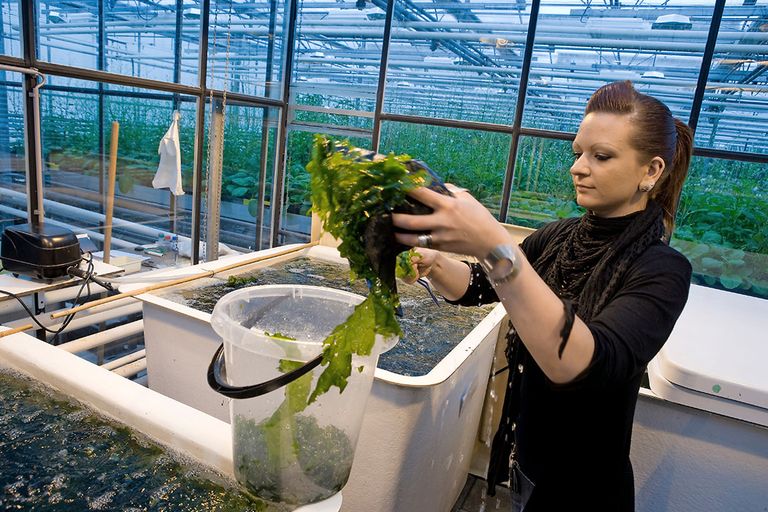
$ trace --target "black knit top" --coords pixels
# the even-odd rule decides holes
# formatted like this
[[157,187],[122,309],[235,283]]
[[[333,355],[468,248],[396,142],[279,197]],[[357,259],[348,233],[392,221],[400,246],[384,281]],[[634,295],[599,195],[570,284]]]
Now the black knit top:
[[[589,367],[573,382],[561,386],[549,381],[512,329],[507,352],[510,368],[501,423],[494,442],[489,482],[505,482],[509,477],[510,445],[515,444],[515,457],[525,475],[536,485],[525,512],[567,510],[634,511],[634,481],[629,456],[633,418],[640,382],[646,366],[666,341],[687,300],[692,268],[685,257],[658,239],[629,263],[609,300],[587,323],[595,341],[594,355]],[[522,241],[521,248],[529,261],[536,261],[553,240],[562,244],[566,231],[575,229],[580,219],[567,219],[549,224]],[[471,264],[472,278],[465,296],[451,303],[470,306],[499,300],[478,264]],[[587,234],[597,241],[590,250],[600,251],[632,221],[632,215],[619,219],[581,219],[592,223],[594,230]],[[596,254],[585,268],[574,269],[557,279],[585,280],[601,258]],[[549,284],[561,298],[578,298],[579,290],[567,285],[562,288]],[[550,269],[537,269],[541,276]]]

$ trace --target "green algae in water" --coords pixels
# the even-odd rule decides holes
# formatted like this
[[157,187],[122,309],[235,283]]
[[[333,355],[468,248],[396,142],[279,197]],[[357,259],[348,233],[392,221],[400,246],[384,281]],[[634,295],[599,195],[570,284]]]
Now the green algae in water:
[[[379,356],[378,367],[398,374],[410,376],[425,375],[457,345],[493,309],[492,305],[471,308],[454,306],[441,300],[438,307],[421,286],[399,283],[399,298],[405,315],[398,321],[403,332],[397,345],[387,352]],[[364,296],[368,292],[365,283],[359,280],[351,282],[349,270],[345,265],[311,258],[300,257],[237,276],[236,285],[231,286],[221,279],[207,280],[207,286],[181,287],[161,292],[163,297],[209,313],[220,298],[233,290],[247,286],[281,284],[295,284],[321,286],[348,291]]]
[[[249,417],[237,414],[233,417],[233,447],[235,471],[238,479],[251,494],[272,502],[300,505],[317,502],[330,497],[342,489],[348,478],[354,455],[354,447],[344,431],[333,425],[321,427],[313,416],[299,414],[307,407],[312,381],[312,373],[302,376],[285,386],[285,399],[270,417],[258,423]],[[280,359],[279,370],[284,373],[301,367],[304,363]]]
[[[330,497],[340,491],[347,481],[352,466],[354,451],[352,444],[344,431],[332,425],[320,427],[314,417],[296,413],[291,419],[283,418],[277,423],[266,420],[258,424],[249,418],[236,415],[233,422],[235,451],[235,467],[239,480],[255,495],[268,500],[296,504],[313,503]],[[287,430],[284,421],[291,425]]]
[[208,469],[172,456],[142,435],[103,418],[67,398],[15,374],[0,372],[0,506],[0,510],[27,510],[79,512],[97,510],[136,512],[148,510],[162,512],[286,512],[286,508],[250,498],[238,490],[234,483]]

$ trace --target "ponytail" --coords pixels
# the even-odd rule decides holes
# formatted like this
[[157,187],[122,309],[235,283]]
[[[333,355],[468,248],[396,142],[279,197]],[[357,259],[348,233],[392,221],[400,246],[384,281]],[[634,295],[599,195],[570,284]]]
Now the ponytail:
[[664,215],[665,237],[668,241],[674,228],[676,212],[681,192],[690,164],[693,147],[693,132],[687,124],[674,117],[675,128],[677,133],[674,155],[672,159],[672,164],[664,173],[651,196],[662,208]]

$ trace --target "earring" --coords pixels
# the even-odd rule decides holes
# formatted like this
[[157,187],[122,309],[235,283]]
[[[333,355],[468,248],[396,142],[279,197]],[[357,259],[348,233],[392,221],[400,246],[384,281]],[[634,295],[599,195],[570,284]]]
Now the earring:
[[645,183],[647,184],[642,184],[639,188],[640,191],[643,192],[650,192],[653,188],[655,184],[656,183]]

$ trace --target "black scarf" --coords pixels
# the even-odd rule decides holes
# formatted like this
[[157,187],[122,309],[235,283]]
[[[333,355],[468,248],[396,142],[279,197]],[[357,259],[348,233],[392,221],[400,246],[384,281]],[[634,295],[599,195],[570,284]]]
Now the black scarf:
[[562,231],[532,264],[539,275],[562,298],[576,301],[578,316],[586,323],[599,313],[616,293],[629,267],[643,251],[662,238],[664,231],[662,207],[650,200],[646,209],[626,216],[613,218],[602,218],[590,213],[583,215],[574,229]]
[[[583,216],[574,225],[572,229],[564,229],[551,241],[532,265],[537,272],[561,299],[574,301],[577,314],[583,321],[588,322],[600,312],[617,292],[631,264],[649,247],[661,239],[664,233],[663,212],[660,205],[650,200],[645,210],[616,218],[602,218],[590,213]],[[506,480],[509,475],[509,465],[514,436],[508,427],[519,414],[520,382],[516,371],[510,371],[502,413],[502,423],[493,440],[487,480],[489,496],[495,495],[495,485]],[[510,331],[507,337],[507,356],[510,368],[516,368],[520,359],[520,349],[521,341],[510,324]]]

